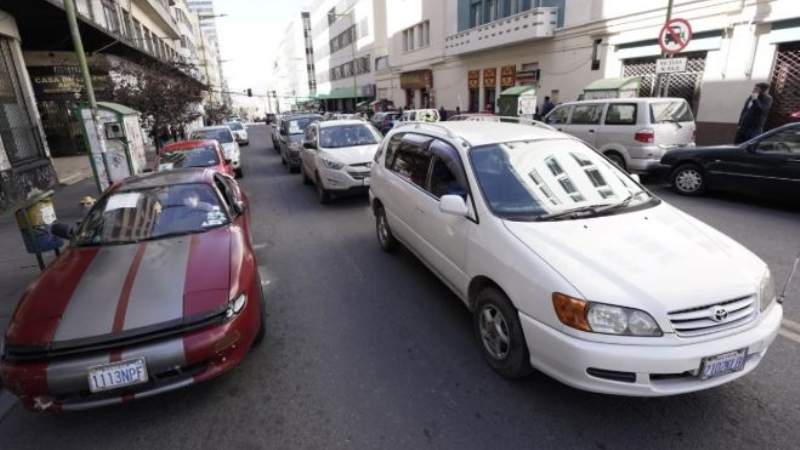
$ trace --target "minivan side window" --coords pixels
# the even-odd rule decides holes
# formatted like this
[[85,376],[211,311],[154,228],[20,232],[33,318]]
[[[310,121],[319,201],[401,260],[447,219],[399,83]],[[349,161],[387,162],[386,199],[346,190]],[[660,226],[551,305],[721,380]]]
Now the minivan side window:
[[637,121],[637,104],[610,103],[606,114],[605,123],[607,125],[635,125]]
[[456,149],[443,141],[437,140],[431,144],[430,148],[433,158],[428,191],[437,198],[439,198],[444,195],[458,195],[465,199],[467,195],[467,184],[461,160]]
[[389,168],[398,175],[424,189],[425,189],[431,157],[428,147],[430,139],[411,138],[407,135],[395,152],[392,164]]
[[599,124],[602,113],[603,105],[601,104],[587,104],[583,105],[576,105],[572,113],[571,124]]
[[385,167],[390,168],[391,167],[397,150],[402,142],[404,133],[400,133],[393,135],[385,147],[386,154],[385,161]]
[[569,117],[569,112],[572,106],[560,106],[553,110],[547,117],[547,124],[566,124]]

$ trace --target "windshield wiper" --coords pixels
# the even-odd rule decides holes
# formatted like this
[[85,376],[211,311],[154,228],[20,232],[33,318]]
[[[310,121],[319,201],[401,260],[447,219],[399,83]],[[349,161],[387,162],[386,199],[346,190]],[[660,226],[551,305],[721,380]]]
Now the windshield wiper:
[[596,204],[594,205],[586,205],[548,214],[539,215],[536,219],[541,221],[561,219],[567,217],[577,217],[584,214],[591,215],[597,215],[601,208],[612,206],[608,204]]

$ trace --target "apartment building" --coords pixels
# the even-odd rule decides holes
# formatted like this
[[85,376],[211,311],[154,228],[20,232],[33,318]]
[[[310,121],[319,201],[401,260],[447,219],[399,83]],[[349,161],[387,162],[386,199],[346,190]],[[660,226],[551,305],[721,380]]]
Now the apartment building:
[[231,101],[226,80],[224,76],[217,29],[216,20],[220,15],[215,12],[213,0],[186,0],[188,8],[197,15],[201,30],[205,37],[209,46],[214,48],[208,48],[209,55],[216,55],[216,61],[217,73],[216,78],[220,81],[214,85],[224,103],[230,105]]
[[316,0],[311,4],[310,19],[317,90],[316,97],[326,110],[352,111],[360,104],[368,104],[376,98],[376,69],[388,63],[386,24],[386,0]]
[[314,70],[314,57],[313,46],[310,33],[310,14],[304,11],[288,24],[279,43],[273,64],[273,88],[275,92],[278,111],[289,111],[299,109],[299,105],[311,101],[316,93],[316,84]]

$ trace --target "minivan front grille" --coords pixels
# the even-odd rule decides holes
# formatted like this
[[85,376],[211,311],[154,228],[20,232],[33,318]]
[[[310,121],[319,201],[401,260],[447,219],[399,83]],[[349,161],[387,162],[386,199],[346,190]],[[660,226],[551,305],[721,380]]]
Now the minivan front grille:
[[668,317],[677,335],[684,337],[691,337],[723,331],[741,326],[753,320],[757,314],[757,300],[755,294],[731,300],[682,310],[670,312]]

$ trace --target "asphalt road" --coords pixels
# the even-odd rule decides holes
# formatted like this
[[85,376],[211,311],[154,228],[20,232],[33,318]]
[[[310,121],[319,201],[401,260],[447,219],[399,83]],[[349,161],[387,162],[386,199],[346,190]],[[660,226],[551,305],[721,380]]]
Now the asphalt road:
[[[271,448],[335,449],[420,448],[489,449],[512,448],[798,448],[800,444],[800,343],[780,335],[760,367],[746,378],[713,390],[670,398],[642,399],[597,395],[571,389],[538,373],[513,383],[494,374],[482,359],[472,334],[469,314],[456,297],[409,253],[383,254],[376,243],[367,198],[349,198],[326,207],[318,204],[312,187],[303,186],[298,175],[288,175],[268,143],[266,126],[250,128],[251,146],[243,148],[244,186],[251,201],[254,235],[268,299],[268,332],[264,343],[240,367],[220,379],[163,396],[105,409],[59,415],[33,414],[17,406],[0,422],[0,449],[47,448]],[[778,280],[788,271],[789,257],[800,245],[800,213],[720,197],[685,199],[657,189],[666,199],[742,241],[771,264]],[[797,321],[800,306],[788,304],[789,315]],[[795,287],[792,299],[800,297]]]

